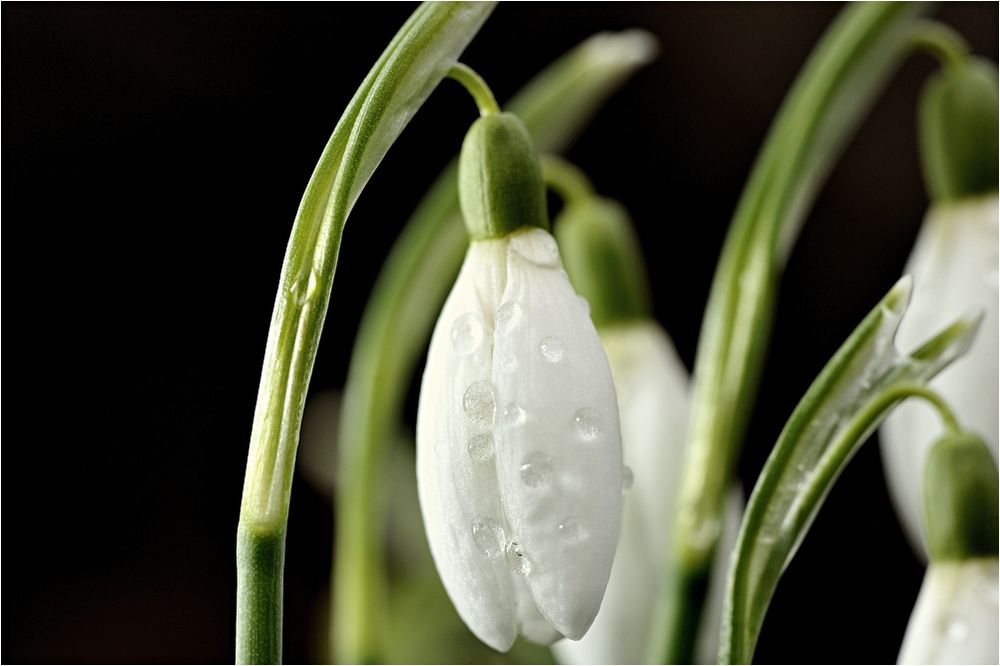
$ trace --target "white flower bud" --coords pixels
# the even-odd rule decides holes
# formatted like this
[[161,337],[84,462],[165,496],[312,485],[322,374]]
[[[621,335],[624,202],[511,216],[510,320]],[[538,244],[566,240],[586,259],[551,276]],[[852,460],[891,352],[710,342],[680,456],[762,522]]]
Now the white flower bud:
[[421,390],[417,434],[417,464],[420,501],[431,551],[445,587],[463,620],[478,638],[497,650],[507,651],[519,633],[546,645],[562,636],[581,639],[597,615],[609,576],[620,529],[623,479],[619,419],[614,385],[604,352],[583,301],[576,295],[562,269],[554,238],[541,228],[526,228],[503,237],[474,240],[434,331]]

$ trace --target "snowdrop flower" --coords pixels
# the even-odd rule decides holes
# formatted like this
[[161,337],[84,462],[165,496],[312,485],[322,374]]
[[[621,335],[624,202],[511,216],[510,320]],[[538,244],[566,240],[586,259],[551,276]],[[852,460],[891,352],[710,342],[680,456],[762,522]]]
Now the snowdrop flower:
[[421,389],[417,429],[417,468],[420,502],[432,554],[442,581],[460,616],[478,638],[495,649],[506,652],[519,633],[544,645],[563,637],[581,639],[597,615],[608,580],[620,529],[623,475],[617,401],[608,362],[584,304],[570,285],[550,232],[538,158],[521,123],[508,113],[482,116],[468,132],[460,159],[460,192],[462,208],[472,239],[464,264],[434,330]]
[[[905,271],[914,276],[913,300],[896,338],[903,348],[915,345],[929,333],[940,329],[959,315],[982,309],[985,316],[974,345],[967,354],[935,378],[931,385],[953,408],[964,427],[983,437],[996,461],[998,449],[998,384],[1000,337],[998,331],[997,83],[995,66],[975,60],[964,67],[954,66],[938,75],[927,87],[921,106],[922,144],[926,177],[934,203],[921,230]],[[891,496],[913,546],[925,555],[921,520],[923,471],[932,442],[940,430],[933,412],[925,405],[910,403],[901,405],[886,420],[879,433]]]
[[931,558],[917,602],[909,623],[899,657],[900,664],[996,664],[1000,660],[998,594],[998,491],[997,468],[981,439],[966,433],[950,433],[933,445],[928,457],[925,481],[926,498],[925,521],[928,548]]
[[[570,278],[590,304],[592,317],[607,353],[618,394],[621,419],[623,456],[626,472],[622,531],[603,606],[588,634],[578,642],[560,641],[554,650],[562,663],[645,663],[653,625],[653,610],[663,591],[663,562],[672,531],[690,401],[688,373],[666,332],[652,317],[643,257],[626,210],[616,202],[594,196],[580,174],[563,171],[563,176],[577,179],[575,187],[563,183],[562,193],[569,201],[554,225]],[[719,545],[719,575],[700,636],[717,638],[722,606],[726,561],[735,541],[742,510],[742,500],[737,490],[727,510],[727,542]],[[717,651],[710,641],[703,641],[698,653],[713,661]],[[554,169],[573,170],[569,164],[551,164]]]

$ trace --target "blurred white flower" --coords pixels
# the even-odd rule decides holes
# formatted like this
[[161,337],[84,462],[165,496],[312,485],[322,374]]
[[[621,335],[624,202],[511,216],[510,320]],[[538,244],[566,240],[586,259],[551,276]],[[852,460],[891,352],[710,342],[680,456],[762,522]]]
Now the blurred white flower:
[[474,240],[435,329],[421,388],[417,435],[417,467],[420,502],[431,551],[445,587],[463,620],[478,638],[497,650],[507,651],[519,633],[546,645],[562,636],[581,639],[598,613],[611,568],[620,529],[623,478],[620,430],[615,390],[606,356],[583,303],[563,272],[554,238],[544,230],[532,227],[495,239]]
[[[906,268],[915,281],[912,300],[897,337],[900,347],[907,351],[930,333],[943,328],[957,317],[979,309],[986,314],[970,351],[935,378],[929,386],[942,395],[955,412],[962,427],[981,435],[996,461],[998,446],[998,384],[1000,337],[998,333],[998,197],[994,194],[938,204],[928,213]],[[941,431],[939,416],[926,404],[910,401],[894,409],[880,429],[882,452],[889,486],[896,509],[915,549],[927,558],[922,521],[922,489],[924,465],[931,446]]]
[[[577,664],[646,663],[653,625],[653,610],[663,592],[664,559],[673,529],[676,500],[689,408],[689,376],[665,331],[649,318],[601,328],[600,332],[614,377],[620,406],[626,486],[631,485],[625,494],[621,535],[604,603],[589,633],[579,642],[562,641],[554,649],[561,662]],[[725,533],[716,560],[704,622],[699,634],[698,657],[710,663],[715,660],[728,558],[734,544],[742,512],[742,495],[737,489],[728,500]]]
[[914,610],[909,623],[899,657],[899,664],[996,664],[1000,658],[998,631],[1000,616],[998,612],[998,561],[995,557],[978,559],[935,561],[930,563]]

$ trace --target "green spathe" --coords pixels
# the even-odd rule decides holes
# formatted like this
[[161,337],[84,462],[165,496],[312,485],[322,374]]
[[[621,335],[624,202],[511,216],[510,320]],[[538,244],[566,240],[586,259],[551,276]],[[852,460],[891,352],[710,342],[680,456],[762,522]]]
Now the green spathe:
[[998,186],[998,82],[996,65],[979,58],[969,58],[963,62],[948,65],[929,80],[923,91],[919,109],[920,141],[925,179],[933,202],[951,201],[996,191]]
[[481,117],[472,125],[464,140],[459,163],[459,192],[461,208],[470,238],[476,240],[504,237],[522,228],[538,227],[548,231],[549,227],[545,190],[540,161],[530,136],[520,119],[508,112]]
[[928,457],[925,469],[925,523],[928,548],[933,561],[962,560],[979,557],[996,557],[998,552],[998,470],[987,447],[979,437],[969,432],[952,432],[945,435],[934,444]]

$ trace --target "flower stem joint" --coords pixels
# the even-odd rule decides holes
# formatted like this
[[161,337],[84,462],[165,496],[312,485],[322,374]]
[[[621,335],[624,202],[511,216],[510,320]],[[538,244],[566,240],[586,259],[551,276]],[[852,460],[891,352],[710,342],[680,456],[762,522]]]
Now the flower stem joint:
[[462,149],[459,180],[461,206],[472,242],[434,331],[422,383],[417,426],[417,471],[421,507],[430,546],[439,574],[460,616],[482,642],[506,652],[519,633],[538,643],[549,644],[561,637],[581,639],[596,616],[607,584],[620,529],[623,479],[620,429],[616,397],[609,366],[586,306],[570,285],[549,228],[540,163],[525,128],[514,115],[486,114],[471,127]]

